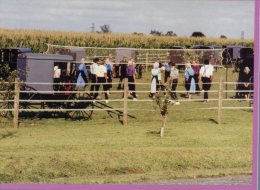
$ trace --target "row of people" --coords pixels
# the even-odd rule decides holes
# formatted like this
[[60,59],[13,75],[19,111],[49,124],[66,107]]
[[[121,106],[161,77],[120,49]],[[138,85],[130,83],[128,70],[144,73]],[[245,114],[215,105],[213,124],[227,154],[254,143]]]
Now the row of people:
[[[187,97],[190,98],[192,93],[200,93],[200,88],[198,82],[202,80],[202,88],[204,92],[204,101],[207,102],[208,100],[208,91],[210,90],[212,79],[213,81],[213,75],[214,67],[210,64],[208,59],[204,60],[204,65],[200,68],[198,64],[194,61],[191,62],[193,63],[187,63],[186,66],[184,77],[185,77],[185,86],[187,93]],[[151,85],[151,90],[150,97],[154,98],[155,97],[155,93],[160,89],[164,90],[164,86],[169,85],[170,85],[171,91],[171,95],[172,99],[178,102],[178,99],[176,93],[176,89],[178,84],[179,76],[179,71],[176,66],[175,63],[171,62],[168,63],[163,66],[159,63],[157,61],[154,65],[154,67],[151,72],[152,76]],[[164,71],[164,84],[162,81],[162,71]]]
[[[98,93],[101,83],[103,87],[103,91],[105,91],[105,99],[108,100],[108,96],[112,87],[113,71],[113,67],[114,65],[113,60],[111,55],[107,59],[99,58],[94,58],[93,62],[90,66],[90,72],[89,74],[83,57],[77,69],[75,64],[72,65],[72,69],[68,72],[64,67],[63,69],[59,68],[63,65],[54,65],[54,71],[53,78],[55,83],[53,87],[54,91],[68,91],[72,90],[70,83],[76,83],[76,90],[80,90],[80,88],[85,88],[85,87],[89,80],[92,83],[90,87],[91,95],[95,100],[98,96]],[[135,100],[136,98],[135,89],[135,85],[130,83],[135,82],[135,78],[137,73],[136,70],[136,66],[133,59],[127,59],[127,57],[123,57],[123,59],[119,65],[119,83],[117,89],[123,89],[123,80],[125,79],[129,81],[129,90],[133,92],[132,95]]]
[[[113,78],[112,70],[112,66],[108,61],[104,61],[104,59],[94,58],[93,63],[90,67],[90,71],[91,73],[90,77],[91,79],[91,83],[92,83],[90,88],[91,94],[90,94],[93,98],[95,101],[97,98],[99,93],[98,92],[101,84],[103,86],[103,90],[105,95],[105,99],[107,103],[108,102],[108,98],[109,92],[112,87],[112,76]],[[133,59],[130,59],[129,62],[125,56],[123,60],[120,65],[119,70],[119,78],[120,76],[118,87],[116,88],[120,89],[123,87],[122,82],[123,84],[123,80],[128,80],[129,84],[128,88],[132,93],[133,99],[136,100],[135,86],[134,82],[135,82],[136,71]]]
[[[91,84],[90,88],[92,99],[97,99],[99,90],[101,85],[103,86],[103,90],[105,95],[106,102],[108,102],[108,98],[109,92],[112,87],[113,69],[113,65],[112,58],[110,55],[106,60],[97,58],[94,59],[90,67],[90,73],[89,77],[85,63],[85,59],[83,58],[78,68],[78,73],[76,79],[77,84],[76,86],[77,88],[84,87],[88,81],[88,78],[90,78]],[[194,60],[190,63],[187,62],[184,76],[185,78],[185,86],[187,93],[186,97],[190,99],[192,94],[200,94],[199,80],[202,82],[202,89],[204,93],[203,97],[205,102],[209,101],[208,100],[208,91],[210,90],[213,79],[213,75],[214,67],[210,64],[208,59],[206,59],[203,66],[201,68]],[[171,96],[173,100],[178,101],[176,90],[178,84],[179,76],[179,71],[176,66],[175,63],[171,62],[163,65],[158,62],[156,62],[151,72],[152,76],[151,83],[151,90],[150,97],[155,97],[155,93],[161,88],[163,90],[165,89],[165,85],[170,85],[171,91]],[[119,71],[119,83],[116,89],[122,89],[123,85],[122,84],[124,79],[128,80],[129,84],[128,88],[135,101],[137,97],[135,91],[135,87],[136,69],[135,64],[133,59],[127,59],[127,57],[124,57],[120,64]],[[248,67],[245,70],[245,78],[244,90],[249,90],[249,80],[246,76],[250,71]],[[55,78],[60,72],[55,65],[54,70],[54,82],[59,82]],[[249,93],[245,92],[245,98],[249,98]],[[162,82],[162,73],[164,73],[164,82]],[[72,68],[72,72],[75,73],[75,64],[73,70]]]
[[[91,84],[90,88],[92,99],[97,99],[99,90],[101,85],[103,86],[103,90],[105,95],[106,102],[108,102],[108,98],[109,92],[112,87],[112,82],[113,74],[112,70],[113,66],[112,57],[109,56],[106,60],[97,58],[94,59],[90,67],[90,73],[89,77],[85,63],[85,59],[83,58],[80,65],[79,64],[76,80],[77,86],[76,84],[77,89],[84,87],[88,81],[88,78],[90,78]],[[208,94],[207,92],[210,88],[210,84],[212,80],[213,74],[213,66],[209,65],[209,61],[205,59],[205,65],[199,69],[199,67],[194,60],[192,63],[192,67],[190,63],[186,64],[185,77],[185,88],[186,88],[188,97],[191,97],[191,93],[199,92],[200,90],[198,83],[199,78],[203,82],[204,98],[206,101],[208,98]],[[173,62],[166,63],[163,67],[161,63],[156,62],[152,71],[151,93],[150,94],[152,98],[160,87],[164,91],[164,85],[171,84],[171,95],[174,100],[178,99],[175,91],[178,83],[179,71]],[[131,59],[128,61],[127,57],[124,57],[120,64],[119,71],[119,83],[117,89],[122,89],[123,85],[122,84],[124,79],[128,80],[129,84],[129,90],[135,101],[137,97],[135,91],[135,84],[136,70],[134,61]],[[59,82],[57,75],[60,75],[60,71],[56,65],[54,68],[54,82],[57,83]],[[70,74],[74,76],[73,78],[71,75],[70,79],[75,78],[75,64],[73,64],[73,68]],[[162,71],[165,71],[164,78],[164,84],[161,82],[162,78]],[[54,85],[56,91],[58,85]],[[70,80],[66,83],[74,82]],[[68,87],[71,85],[67,85]]]

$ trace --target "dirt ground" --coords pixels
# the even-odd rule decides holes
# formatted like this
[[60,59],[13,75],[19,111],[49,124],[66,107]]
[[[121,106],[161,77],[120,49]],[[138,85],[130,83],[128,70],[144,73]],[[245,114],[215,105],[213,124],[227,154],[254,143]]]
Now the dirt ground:
[[230,176],[211,178],[205,178],[187,179],[179,179],[171,181],[162,181],[156,184],[165,185],[247,185],[252,184],[252,176],[250,175],[240,175],[238,176]]

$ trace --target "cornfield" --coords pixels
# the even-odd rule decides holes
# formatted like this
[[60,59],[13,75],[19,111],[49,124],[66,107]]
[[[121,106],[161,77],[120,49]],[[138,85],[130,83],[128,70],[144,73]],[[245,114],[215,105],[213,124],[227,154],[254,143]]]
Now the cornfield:
[[95,33],[73,32],[41,31],[43,30],[22,30],[0,29],[0,48],[13,47],[27,47],[32,49],[32,51],[36,53],[41,52],[45,52],[47,49],[47,43],[54,44],[71,46],[94,47],[120,47],[143,48],[150,48],[148,49],[156,48],[160,49],[167,48],[174,46],[184,46],[189,47],[195,45],[217,45],[221,46],[228,45],[243,45],[249,47],[253,47],[253,40],[226,39],[216,38],[204,38],[182,37],[160,36],[143,35],[121,34],[117,34],[115,33],[111,34]]

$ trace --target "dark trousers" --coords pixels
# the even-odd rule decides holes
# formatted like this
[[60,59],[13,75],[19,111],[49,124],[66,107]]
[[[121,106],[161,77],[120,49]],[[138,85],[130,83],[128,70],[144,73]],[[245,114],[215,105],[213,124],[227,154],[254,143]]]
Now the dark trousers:
[[[60,84],[54,84],[53,87],[54,91],[59,91],[60,89]],[[54,78],[54,83],[60,83],[61,81],[61,79],[59,78]]]
[[189,76],[188,80],[186,81],[185,79],[185,87],[187,92],[189,93],[190,91],[192,78],[194,78],[194,76]]
[[113,78],[112,73],[112,71],[110,70],[108,71],[107,72],[107,78],[108,76],[107,83],[108,83],[107,86],[107,90],[110,90],[112,87],[112,83],[111,85],[112,81],[112,76]]
[[115,76],[113,77],[118,78],[119,76],[119,65],[115,65],[114,69],[115,73],[114,72]]
[[[90,94],[92,97],[94,93],[93,91],[97,91],[97,85],[95,84],[91,84],[90,90],[91,91]],[[97,83],[96,76],[97,75],[91,74],[91,83]]]
[[208,98],[208,91],[209,91],[211,86],[211,82],[210,78],[206,77],[202,77],[202,83],[203,81],[202,88],[204,91],[204,100],[207,100]]
[[[131,93],[134,99],[135,98],[136,98],[135,88],[135,84],[129,84],[128,87],[129,87],[129,91],[131,91]],[[130,83],[134,83],[134,77],[132,76],[128,76],[128,82]]]
[[176,88],[178,83],[178,79],[173,79],[171,89],[171,95],[172,99],[177,100],[178,99],[176,93]]
[[156,86],[156,91],[157,91],[161,90],[165,96],[166,94],[166,90],[165,86],[159,83],[159,80],[158,83]]
[[200,89],[198,82],[199,82],[199,74],[194,74],[194,78],[196,87],[196,93],[199,93]]
[[[94,97],[95,100],[98,96],[98,93],[101,83],[106,83],[106,81],[105,77],[98,77],[97,80],[96,91]],[[102,84],[103,88],[103,91],[106,91],[104,92],[105,94],[105,98],[107,101],[108,97],[106,84]]]

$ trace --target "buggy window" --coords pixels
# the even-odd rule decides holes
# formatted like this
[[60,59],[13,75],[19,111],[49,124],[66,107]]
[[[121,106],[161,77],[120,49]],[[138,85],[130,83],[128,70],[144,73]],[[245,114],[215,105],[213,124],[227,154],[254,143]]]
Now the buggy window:
[[[54,73],[53,77],[54,79],[54,83],[67,83],[69,79],[70,81],[71,75],[72,66],[70,62],[54,62]],[[54,84],[53,88],[57,91],[58,90],[64,90],[64,86],[60,85]],[[56,72],[58,73],[55,73]]]

